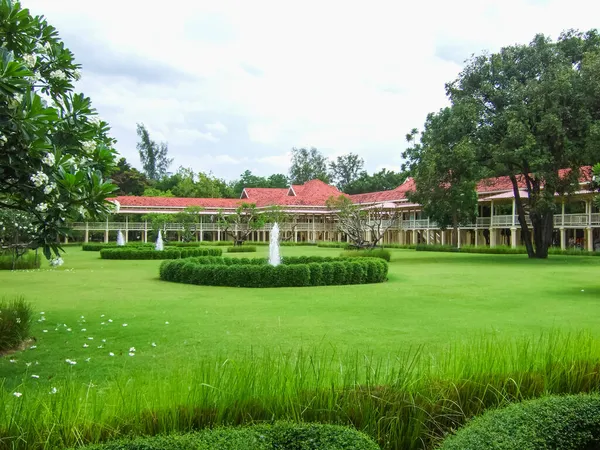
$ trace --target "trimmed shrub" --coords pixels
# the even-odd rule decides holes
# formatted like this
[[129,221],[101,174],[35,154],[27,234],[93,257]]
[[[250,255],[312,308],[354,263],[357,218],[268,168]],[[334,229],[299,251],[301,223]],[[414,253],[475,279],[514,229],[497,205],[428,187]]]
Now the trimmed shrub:
[[192,449],[203,450],[219,449],[224,450],[274,450],[278,449],[317,450],[379,450],[379,446],[364,434],[352,428],[334,425],[316,424],[297,424],[285,422],[277,422],[272,425],[258,425],[242,427],[226,427],[180,435],[141,437],[130,439],[125,439],[84,447],[88,450],[188,450]]
[[106,248],[142,248],[152,249],[156,246],[154,243],[132,242],[128,243],[124,246],[117,246],[116,242],[102,243],[93,242],[91,243],[85,243],[81,245],[83,251],[99,251]]
[[384,249],[377,248],[375,249],[351,250],[346,250],[339,255],[342,257],[374,257],[383,259],[390,263],[391,259],[391,251]]
[[304,257],[286,258],[276,267],[269,265],[266,258],[232,258],[205,256],[207,257],[188,258],[177,261],[164,261],[159,268],[160,279],[167,281],[204,285],[263,288],[270,287],[289,287],[376,283],[385,281],[387,277],[388,262],[379,258],[340,258]]
[[[484,254],[527,254],[526,247],[520,246],[514,248],[507,246],[486,247],[482,246],[462,246],[459,248],[448,245],[434,245],[420,244],[416,246],[416,251],[447,252],[467,253]],[[600,252],[589,251],[573,248],[563,250],[559,248],[550,248],[548,253],[554,255],[577,256],[600,256]]]
[[117,248],[107,248],[99,250],[101,259],[132,260],[160,260],[175,259],[204,256],[220,256],[223,250],[216,248],[187,248],[179,249],[166,247],[163,251],[157,251],[152,249],[138,248],[119,247]]
[[232,247],[227,247],[227,253],[249,253],[258,251],[256,246],[234,246]]
[[0,301],[0,352],[17,348],[23,341],[29,337],[30,330],[32,319],[32,309],[30,305],[25,302],[23,298],[18,298],[12,301],[8,301],[4,300]]
[[522,450],[553,449],[557,450],[578,449],[600,449],[600,397],[596,395],[572,395],[570,396],[551,396],[512,405],[502,409],[488,411],[445,440],[439,449],[444,450],[492,450]]
[[330,248],[339,248],[346,249],[350,246],[347,242],[327,241],[320,241],[318,242],[317,243],[317,247]]
[[24,254],[15,260],[12,252],[5,252],[0,255],[0,270],[16,270],[35,269],[39,269],[41,264],[41,256],[33,251],[29,251]]

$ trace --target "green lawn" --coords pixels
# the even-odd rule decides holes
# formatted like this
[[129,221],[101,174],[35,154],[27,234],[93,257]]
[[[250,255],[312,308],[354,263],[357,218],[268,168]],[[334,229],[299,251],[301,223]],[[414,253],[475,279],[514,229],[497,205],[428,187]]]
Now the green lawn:
[[[235,424],[275,418],[352,424],[377,438],[387,448],[418,449],[434,433],[460,425],[466,418],[510,398],[526,398],[548,392],[577,392],[598,389],[600,352],[597,323],[600,316],[600,257],[552,256],[548,261],[531,261],[522,255],[481,255],[394,250],[387,283],[373,285],[267,289],[244,289],[196,286],[163,282],[158,279],[159,261],[100,260],[99,253],[69,248],[62,268],[15,272],[0,271],[0,295],[9,298],[23,295],[46,320],[33,325],[36,348],[0,358],[0,404],[0,448],[53,448],[101,440],[125,433],[159,433],[217,424]],[[358,399],[339,393],[348,386],[393,387],[392,393],[425,392],[432,399],[446,399],[456,410],[454,423],[445,415],[427,424],[438,400],[422,405],[412,393],[405,400],[374,404],[382,393]],[[317,254],[335,256],[340,250],[311,247],[282,247],[283,255]],[[442,392],[428,391],[432,380],[448,380],[451,384],[435,382],[433,386],[451,386]],[[558,334],[575,338],[557,341],[538,339]],[[489,398],[488,380],[499,395]],[[522,338],[523,346],[504,345]],[[265,256],[268,248],[260,246],[258,256]],[[576,340],[579,332],[588,332],[587,338]],[[419,353],[418,361],[407,352]]]
[[[21,295],[33,304],[37,313],[45,312],[46,321],[33,325],[37,348],[13,357],[18,363],[9,363],[8,358],[0,358],[0,372],[9,379],[19,378],[27,368],[24,363],[39,361],[38,372],[42,378],[61,376],[68,372],[84,379],[102,379],[117,369],[125,372],[169,370],[185,361],[215,356],[234,358],[265,348],[287,350],[329,347],[382,357],[407,348],[425,344],[432,352],[442,345],[490,333],[500,336],[538,335],[549,330],[590,330],[595,333],[600,315],[599,258],[553,256],[549,261],[529,261],[524,256],[451,254],[395,250],[390,268],[389,282],[375,285],[269,289],[212,288],[162,282],[158,278],[159,261],[117,261],[101,260],[98,253],[71,248],[65,257],[66,264],[59,269],[28,272],[0,272],[1,294],[8,298]],[[283,255],[319,254],[336,256],[340,250],[305,247],[283,247]],[[77,371],[70,370],[64,359],[77,360]],[[136,348],[135,357],[127,356],[131,347]],[[259,246],[259,256],[266,255],[267,249]]]

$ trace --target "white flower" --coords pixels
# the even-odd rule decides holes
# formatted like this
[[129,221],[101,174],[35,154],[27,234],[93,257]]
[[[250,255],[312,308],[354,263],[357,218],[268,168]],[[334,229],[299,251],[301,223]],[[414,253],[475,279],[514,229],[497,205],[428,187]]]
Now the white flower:
[[96,142],[94,141],[86,141],[82,142],[82,149],[87,153],[93,152],[96,148]]
[[100,349],[104,348],[103,345],[100,345],[96,348]]
[[102,120],[99,116],[92,116],[87,118],[91,125],[98,126],[101,124]]
[[38,42],[35,47],[35,51],[38,53],[42,54],[46,53],[46,48],[40,43],[42,42]]
[[48,166],[53,166],[55,163],[55,155],[51,153],[46,153],[46,154],[42,159],[42,163]]
[[154,341],[151,345],[152,347],[156,347],[156,343]]
[[76,361],[68,359],[66,359],[65,362],[69,363],[67,364],[73,365],[77,364]]
[[129,356],[135,356],[135,353],[131,352],[129,352]]
[[47,333],[48,331],[49,330],[45,329],[41,331],[43,331],[43,333]]
[[[55,257],[49,261],[51,266],[54,267],[62,266],[64,264],[64,260],[60,257]],[[71,331],[70,327],[67,331]]]
[[33,54],[26,54],[22,56],[24,63],[27,67],[32,68],[36,65],[37,60],[37,56]]
[[31,175],[30,179],[36,187],[40,187],[48,183],[49,179],[47,175],[43,172],[39,171],[35,174]]
[[87,357],[85,361],[88,362],[92,359],[89,357],[88,358]]
[[105,343],[106,343],[106,339],[102,339],[102,342]]
[[132,347],[128,350],[131,352],[135,352],[136,351],[135,347]]
[[105,325],[105,322],[101,322],[101,325]]
[[38,314],[42,315],[45,315],[45,312],[41,312]]
[[28,367],[30,367],[32,363],[31,362],[27,362],[26,365]]
[[13,395],[18,398],[22,396],[22,393],[18,392],[14,392]]
[[50,392],[50,394],[56,394],[58,391],[56,387],[53,387]]
[[108,319],[108,322],[111,323],[114,321],[112,319]]
[[109,352],[109,356],[113,357],[114,355],[114,353],[113,352]]
[[75,69],[72,74],[74,79],[77,81],[79,81],[81,78],[81,71],[79,69]]
[[42,202],[43,203],[39,203],[35,208],[38,212],[44,212],[48,210],[48,206],[46,203]]
[[69,332],[73,330],[71,328],[67,328],[67,332],[68,330]]
[[61,70],[55,70],[50,73],[50,78],[57,80],[66,80],[67,78],[65,73]]
[[81,331],[83,332],[87,331],[86,328],[82,328]]
[[126,327],[129,325],[126,323],[125,323],[121,326]]
[[164,323],[167,325],[170,323],[167,321]]
[[18,361],[14,359],[10,359],[9,362],[11,363],[15,363]]
[[19,317],[16,318],[16,323],[21,323],[21,318]]
[[90,346],[87,344],[83,344],[83,348],[87,348]]
[[82,316],[80,316],[80,319],[84,319],[85,318],[82,314]]
[[100,317],[102,318],[106,316],[104,314],[103,313]]
[[49,195],[55,188],[56,190],[56,184],[54,183],[49,183],[44,187],[43,191],[45,195]]
[[31,347],[30,345],[30,349],[35,349],[38,347],[36,345],[32,345]]
[[14,95],[14,99],[17,104],[21,104],[23,100],[23,94],[19,93],[17,93]]
[[93,340],[95,338],[91,337],[86,338],[89,340]]
[[35,379],[39,379],[39,375],[36,375],[32,374],[31,377]]
[[7,137],[5,135],[1,134],[0,137],[0,145],[4,146],[3,145],[7,142]]
[[58,204],[57,205],[58,209],[64,212],[66,209],[65,205],[60,203]]

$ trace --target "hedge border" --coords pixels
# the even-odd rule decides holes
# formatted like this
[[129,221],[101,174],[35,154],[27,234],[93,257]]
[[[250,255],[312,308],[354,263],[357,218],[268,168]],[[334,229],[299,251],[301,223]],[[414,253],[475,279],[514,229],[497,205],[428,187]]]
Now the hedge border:
[[235,246],[227,247],[227,253],[250,253],[257,252],[257,247],[252,245],[246,245],[242,246]]
[[[521,246],[514,248],[506,246],[487,247],[463,246],[459,248],[448,245],[430,244],[420,244],[416,246],[416,251],[444,252],[459,253],[490,254],[527,254],[526,248]],[[572,249],[567,249],[563,250],[558,248],[549,248],[549,255],[578,256],[600,256],[600,252]]]
[[285,257],[279,266],[270,266],[266,258],[241,258],[209,257],[189,258],[176,261],[164,261],[159,268],[160,279],[167,281],[200,285],[256,288],[279,287],[299,287],[379,283],[387,280],[388,262],[379,258],[341,258],[310,256],[301,257]]
[[82,448],[82,450],[126,450],[153,449],[170,450],[226,448],[232,450],[244,450],[248,449],[263,450],[286,449],[290,448],[306,450],[379,450],[380,448],[370,437],[354,428],[328,424],[276,422],[272,424],[264,424],[236,427],[223,427],[212,429],[205,429],[194,433],[137,437],[116,440],[101,444],[95,444]]
[[[554,449],[558,450],[596,448],[600,445],[600,396],[596,395],[580,394],[563,396],[549,396],[514,404],[501,409],[491,410],[478,417],[452,435],[445,439],[439,449],[444,450],[514,450]],[[596,444],[592,448],[589,444]]]
[[107,248],[99,250],[101,259],[122,260],[169,260],[194,257],[209,256],[217,257],[222,255],[222,249],[218,248],[166,248],[160,252],[153,249],[120,247],[118,248]]

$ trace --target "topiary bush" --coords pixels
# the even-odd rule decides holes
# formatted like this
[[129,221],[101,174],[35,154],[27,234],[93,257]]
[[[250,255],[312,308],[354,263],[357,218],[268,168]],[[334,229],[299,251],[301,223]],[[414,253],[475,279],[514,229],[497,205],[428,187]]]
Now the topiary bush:
[[390,263],[391,259],[391,253],[389,250],[378,248],[373,249],[349,250],[344,251],[339,255],[342,257],[374,257],[383,259]]
[[316,424],[296,424],[285,422],[277,422],[272,425],[259,425],[243,427],[226,427],[186,434],[148,437],[139,437],[131,439],[125,439],[83,447],[88,450],[210,450],[216,449],[223,450],[356,450],[379,450],[379,446],[364,434],[352,428],[334,425]]
[[220,256],[223,250],[219,248],[170,248],[168,247],[161,251],[157,251],[153,249],[139,248],[129,248],[124,246],[122,247],[100,249],[100,256],[102,259],[125,260],[156,260],[177,259],[204,256]]
[[379,258],[333,258],[313,256],[303,257],[287,257],[282,259],[282,265],[270,266],[266,258],[232,258],[208,256],[175,261],[164,261],[159,268],[160,279],[167,281],[203,285],[262,288],[271,287],[291,287],[377,283],[387,280],[388,266],[386,261]]
[[544,449],[561,450],[590,450],[600,448],[600,396],[583,394],[567,396],[551,396],[514,404],[502,409],[488,411],[468,424],[442,443],[439,450],[515,450],[540,450]]
[[243,246],[237,246],[227,247],[227,252],[230,253],[249,253],[258,251],[256,246],[251,246],[245,245]]
[[32,309],[30,305],[25,302],[23,298],[18,298],[12,301],[4,300],[0,301],[0,352],[17,348],[22,342],[30,336],[30,330],[32,319]]

